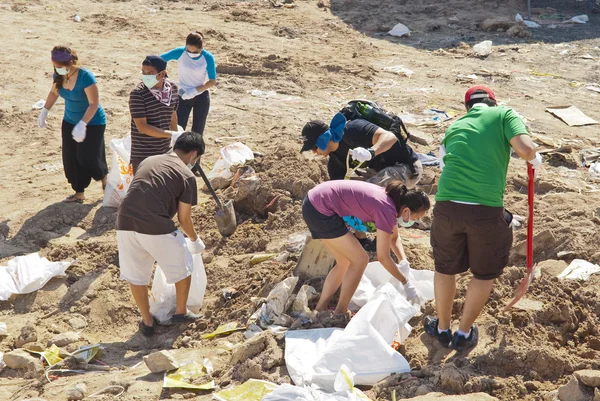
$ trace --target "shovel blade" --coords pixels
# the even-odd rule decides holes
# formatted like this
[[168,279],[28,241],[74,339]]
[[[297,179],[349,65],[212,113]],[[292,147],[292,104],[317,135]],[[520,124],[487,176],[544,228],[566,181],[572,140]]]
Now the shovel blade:
[[234,233],[236,229],[237,225],[236,217],[234,208],[232,200],[228,200],[223,206],[223,209],[216,212],[214,217],[217,224],[218,230],[220,234],[224,237],[228,237]]
[[506,305],[503,311],[506,312],[512,307],[525,295],[527,291],[529,286],[536,276],[538,269],[537,265],[530,270],[528,272],[525,278],[517,288],[513,300]]

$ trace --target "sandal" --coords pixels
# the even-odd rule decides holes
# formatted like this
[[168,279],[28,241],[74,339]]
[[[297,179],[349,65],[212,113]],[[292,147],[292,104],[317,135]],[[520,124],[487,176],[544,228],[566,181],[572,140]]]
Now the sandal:
[[81,204],[84,202],[85,198],[83,199],[76,197],[76,195],[72,195],[70,196],[69,196],[62,201],[65,203],[77,203]]
[[153,318],[153,324],[150,326],[145,325],[145,324],[142,319],[141,321],[140,319],[139,325],[139,329],[142,334],[147,337],[148,337],[152,336],[155,332],[156,321],[154,317]]

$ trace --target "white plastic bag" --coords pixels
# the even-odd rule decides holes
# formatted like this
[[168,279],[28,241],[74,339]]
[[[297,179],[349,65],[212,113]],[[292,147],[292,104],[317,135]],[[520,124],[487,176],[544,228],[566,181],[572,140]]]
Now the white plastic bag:
[[399,23],[393,27],[388,33],[388,35],[399,37],[406,37],[410,36],[411,32],[409,28],[403,24]]
[[584,281],[588,280],[592,274],[600,273],[600,265],[590,263],[590,262],[580,259],[574,259],[568,267],[561,273],[557,277],[561,279],[583,280]]
[[219,158],[207,176],[210,181],[218,177],[225,179],[229,179],[233,177],[233,173],[231,171],[231,167],[237,165],[245,163],[246,161],[254,159],[253,151],[248,147],[240,142],[235,142],[220,149],[220,156]]
[[417,308],[409,304],[389,282],[379,287],[373,296],[367,303],[353,318],[345,329],[321,329],[290,331],[286,332],[285,357],[287,369],[294,383],[299,386],[312,386],[331,393],[334,389],[335,378],[343,364],[356,374],[355,383],[359,385],[373,385],[393,372],[410,372],[410,367],[405,358],[391,347],[393,340],[398,329],[404,326],[418,312]]
[[[151,290],[150,305],[150,311],[157,320],[161,323],[168,322],[175,311],[176,303],[176,298],[175,285],[167,283],[166,278],[161,268],[157,265],[155,272]],[[207,278],[201,254],[193,254],[193,269],[191,277],[191,285],[187,302],[188,309],[194,313],[198,313],[202,305],[207,283]],[[186,239],[188,245],[190,240]]]
[[112,166],[107,179],[103,202],[103,207],[118,207],[121,203],[126,194],[133,179],[133,170],[130,164],[131,137],[128,135],[121,139],[112,139],[110,143],[110,147],[112,151]]
[[5,301],[13,294],[27,294],[40,289],[53,277],[64,275],[66,270],[73,262],[51,262],[45,258],[41,258],[38,253],[33,253],[28,255],[16,257],[9,261],[7,266],[0,266],[0,301]]
[[[366,304],[369,299],[373,296],[377,288],[381,285],[388,282],[392,284],[401,295],[406,298],[404,286],[387,271],[380,262],[370,262],[367,266],[359,284],[350,302],[349,307],[352,310],[358,310]],[[422,297],[427,301],[434,298],[433,280],[434,272],[425,270],[417,270],[410,268],[408,262],[402,260],[399,267],[403,274],[409,273],[407,279],[413,282]]]

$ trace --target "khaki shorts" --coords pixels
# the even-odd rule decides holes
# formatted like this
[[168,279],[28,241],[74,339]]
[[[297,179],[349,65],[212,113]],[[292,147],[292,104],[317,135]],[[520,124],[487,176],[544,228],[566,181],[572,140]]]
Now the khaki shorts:
[[117,230],[117,239],[119,254],[120,278],[136,285],[149,285],[152,276],[154,263],[157,261],[165,275],[167,283],[172,284],[182,280],[191,275],[193,268],[193,258],[191,253],[188,249],[183,234],[178,230],[170,234],[158,235],[150,235],[129,231]]
[[495,279],[501,275],[508,261],[513,239],[512,229],[510,225],[511,215],[501,207],[490,207],[479,205],[468,205],[445,201],[435,203],[431,233],[431,240],[436,271],[443,274],[453,275],[465,272],[470,269],[474,277],[481,280]]

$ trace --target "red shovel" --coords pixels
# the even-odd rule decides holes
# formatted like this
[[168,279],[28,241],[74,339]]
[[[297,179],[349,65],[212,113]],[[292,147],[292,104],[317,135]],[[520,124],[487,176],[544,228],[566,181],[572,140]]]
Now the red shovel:
[[527,230],[527,254],[526,259],[527,275],[516,290],[514,299],[503,309],[506,311],[516,304],[524,295],[535,276],[536,270],[533,264],[533,238],[534,204],[534,183],[535,171],[530,163],[527,163],[528,169],[528,206],[529,212]]

